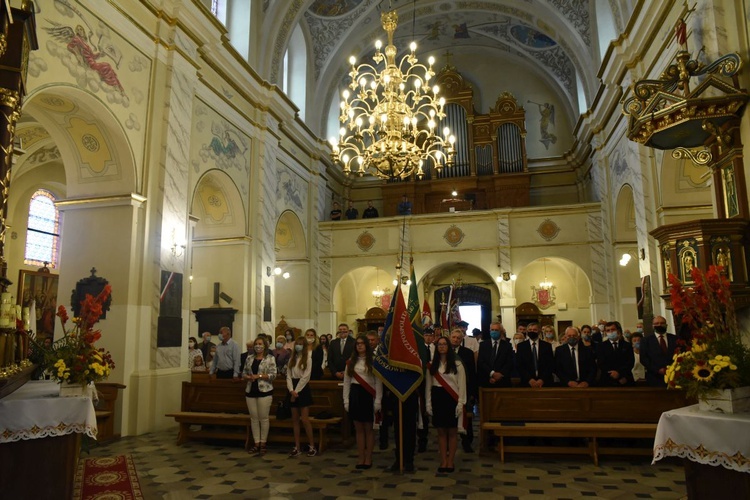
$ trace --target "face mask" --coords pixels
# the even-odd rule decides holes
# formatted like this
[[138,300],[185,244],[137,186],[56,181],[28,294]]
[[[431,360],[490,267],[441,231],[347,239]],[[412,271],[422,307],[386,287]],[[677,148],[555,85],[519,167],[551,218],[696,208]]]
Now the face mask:
[[193,342],[189,342],[189,346],[190,348],[194,348],[195,347],[195,343]]
[[582,335],[582,339],[587,342],[591,340],[591,335],[587,334],[583,334],[585,335]]
[[546,333],[545,336],[545,338],[549,339],[553,339],[554,337],[554,333]]
[[302,352],[304,346],[298,344],[296,345],[295,346],[295,351],[298,353]]
[[277,342],[276,344],[276,348],[279,349],[283,348],[284,344],[283,342]]
[[644,328],[640,327],[636,329],[636,332],[641,333],[643,333],[643,329]]
[[608,332],[607,335],[608,340],[612,341],[616,341],[618,338],[618,333],[616,332]]
[[290,336],[286,336],[286,338],[287,342],[291,342],[292,341],[292,337]]
[[260,353],[264,351],[264,346],[260,345],[256,345],[255,344],[254,349],[256,353]]
[[512,342],[514,346],[516,345],[521,341],[518,339],[512,339]]
[[604,332],[605,328],[605,324],[600,324],[598,325],[600,332]]
[[501,336],[501,332],[496,330],[491,330],[490,332],[490,336],[492,340],[499,340]]
[[625,339],[628,340],[631,338],[631,334],[629,333],[625,333],[624,336]]
[[662,334],[666,333],[668,327],[661,325],[657,326],[654,326],[655,333]]
[[571,346],[575,346],[578,344],[579,340],[577,337],[571,337],[567,339],[567,344]]
[[528,331],[527,334],[528,338],[532,340],[534,340],[538,339],[539,335],[539,333],[538,332]]
[[313,344],[315,341],[315,339],[313,338],[306,338],[307,345],[308,344]]
[[639,349],[640,347],[640,341],[636,341],[634,342],[633,343],[633,348],[635,349]]

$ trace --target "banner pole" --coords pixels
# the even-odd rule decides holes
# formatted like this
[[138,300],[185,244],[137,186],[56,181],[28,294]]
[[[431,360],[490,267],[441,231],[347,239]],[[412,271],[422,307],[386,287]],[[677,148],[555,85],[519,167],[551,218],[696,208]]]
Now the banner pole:
[[399,398],[399,465],[400,473],[404,473],[404,452],[403,445],[404,441],[403,430],[403,402]]

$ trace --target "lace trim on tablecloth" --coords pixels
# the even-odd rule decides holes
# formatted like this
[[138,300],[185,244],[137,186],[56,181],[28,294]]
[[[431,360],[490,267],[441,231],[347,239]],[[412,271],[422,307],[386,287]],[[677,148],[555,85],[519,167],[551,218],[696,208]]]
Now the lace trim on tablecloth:
[[720,452],[707,450],[701,444],[697,448],[675,443],[671,439],[667,439],[666,443],[654,446],[654,457],[652,464],[663,458],[671,456],[674,457],[687,458],[694,462],[707,465],[718,466],[720,465],[728,469],[746,473],[750,472],[750,458],[746,457],[739,452],[733,455]]
[[4,429],[0,437],[0,443],[4,443],[49,437],[61,436],[76,433],[83,433],[95,440],[97,433],[97,428],[84,423],[68,424],[62,422],[55,426],[40,427],[36,426],[26,429],[15,431]]

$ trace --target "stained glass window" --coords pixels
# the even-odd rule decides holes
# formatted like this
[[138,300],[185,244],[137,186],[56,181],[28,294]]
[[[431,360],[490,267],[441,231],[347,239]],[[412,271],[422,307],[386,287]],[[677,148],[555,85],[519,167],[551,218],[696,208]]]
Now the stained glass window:
[[48,262],[48,267],[55,268],[58,264],[60,221],[59,213],[54,204],[55,198],[53,194],[48,191],[41,189],[34,193],[30,201],[27,229],[24,264],[42,266]]

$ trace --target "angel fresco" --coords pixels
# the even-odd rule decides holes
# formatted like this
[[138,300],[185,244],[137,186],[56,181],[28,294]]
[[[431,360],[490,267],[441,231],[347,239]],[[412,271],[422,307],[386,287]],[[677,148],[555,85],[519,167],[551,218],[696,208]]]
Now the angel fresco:
[[540,140],[548,150],[550,143],[555,144],[557,140],[557,136],[549,130],[550,125],[555,126],[555,106],[547,102],[543,103],[539,103],[529,100],[528,102],[537,105],[541,116],[540,125],[540,130],[541,138]]
[[100,50],[94,43],[91,30],[87,36],[86,28],[79,24],[74,28],[49,20],[47,21],[53,26],[44,28],[51,37],[59,42],[65,43],[68,51],[75,56],[79,64],[88,68],[96,73],[102,83],[118,91],[123,96],[127,96],[114,68],[109,63],[99,61],[104,57],[110,57],[117,64],[112,55],[114,51],[112,47],[107,51]]
[[212,122],[211,129],[211,139],[209,143],[201,145],[200,155],[205,163],[210,159],[214,160],[218,168],[227,171],[232,168],[240,170],[246,169],[246,160],[245,155],[248,149],[244,139],[238,134],[236,130],[221,122]]

